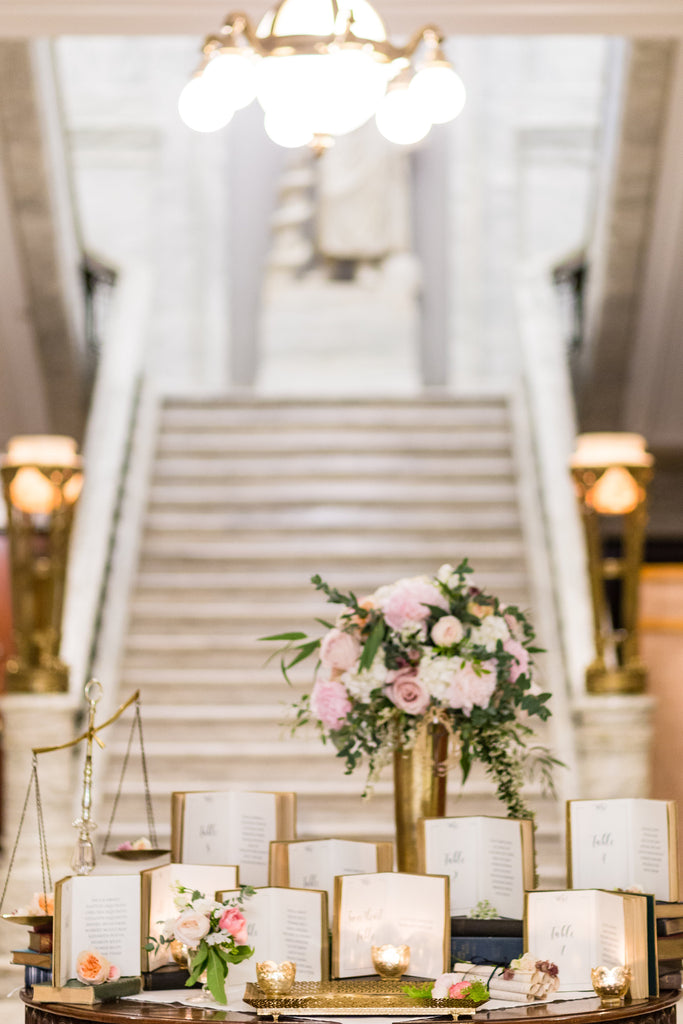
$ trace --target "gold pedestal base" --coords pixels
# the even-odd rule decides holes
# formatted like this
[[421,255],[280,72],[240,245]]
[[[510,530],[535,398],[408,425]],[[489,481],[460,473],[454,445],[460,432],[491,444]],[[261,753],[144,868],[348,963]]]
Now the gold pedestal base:
[[586,685],[588,693],[599,694],[631,694],[642,693],[646,690],[647,671],[644,665],[638,664],[608,669],[601,662],[595,662],[588,667],[586,674]]
[[5,680],[6,690],[10,692],[33,693],[59,693],[68,692],[69,686],[69,669],[64,663],[58,661],[50,667],[38,666],[27,666],[16,661],[10,660],[6,663]]

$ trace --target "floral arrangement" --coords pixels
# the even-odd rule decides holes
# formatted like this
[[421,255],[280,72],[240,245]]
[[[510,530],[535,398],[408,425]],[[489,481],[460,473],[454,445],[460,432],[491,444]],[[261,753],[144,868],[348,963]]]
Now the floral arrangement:
[[149,952],[156,951],[162,946],[176,942],[186,947],[189,954],[189,977],[185,984],[192,987],[205,972],[207,989],[218,1003],[227,1004],[225,984],[230,964],[237,964],[252,956],[254,951],[248,944],[246,918],[239,908],[247,898],[254,894],[254,888],[245,885],[241,886],[239,896],[221,902],[208,898],[202,893],[174,883],[174,903],[179,912],[177,916],[162,923],[160,938],[149,936],[143,949]]
[[475,1003],[482,1003],[488,1000],[490,996],[487,986],[479,979],[463,979],[453,974],[444,974],[433,981],[428,981],[420,985],[407,984],[403,986],[402,991],[411,998],[418,1000],[432,999],[437,1000],[455,999],[460,1000],[469,1000]]
[[28,904],[17,908],[11,912],[11,916],[53,916],[54,912],[54,893],[36,892]]
[[520,796],[524,773],[538,767],[545,782],[552,787],[551,772],[557,762],[544,747],[526,747],[534,732],[525,720],[533,715],[544,721],[550,716],[549,693],[539,693],[533,682],[534,631],[523,612],[476,587],[470,580],[472,570],[465,559],[455,568],[446,563],[435,575],[402,579],[363,598],[334,589],[316,575],[311,581],[333,604],[343,606],[333,623],[319,620],[327,631],[320,639],[311,639],[301,631],[262,638],[286,642],[280,665],[289,683],[288,669],[315,653],[318,658],[313,689],[294,705],[294,729],[311,720],[317,724],[324,741],[331,741],[350,774],[363,760],[369,767],[368,784],[372,783],[397,749],[410,749],[423,722],[441,724],[449,732],[464,782],[475,759],[483,763],[497,785],[497,792],[512,817],[532,817]]
[[152,844],[149,838],[145,836],[142,836],[133,841],[125,841],[119,844],[116,848],[116,852],[148,851],[153,849]]
[[120,969],[111,963],[100,953],[94,949],[89,949],[79,953],[76,959],[76,976],[79,981],[88,985],[97,985],[105,982],[118,980],[121,976]]

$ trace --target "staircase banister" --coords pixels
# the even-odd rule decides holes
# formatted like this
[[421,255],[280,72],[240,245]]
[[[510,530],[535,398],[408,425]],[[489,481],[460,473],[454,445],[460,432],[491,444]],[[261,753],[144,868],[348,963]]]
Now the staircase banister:
[[[77,508],[69,555],[61,653],[70,670],[70,689],[79,698],[91,671],[98,630],[102,588],[111,554],[127,448],[142,377],[151,310],[151,293],[149,277],[143,269],[136,267],[119,278],[112,299],[112,309],[103,344],[83,448],[85,469],[83,490]],[[107,688],[108,680],[103,680],[108,703],[115,703],[116,695]]]
[[568,466],[577,430],[573,398],[557,300],[552,286],[550,269],[546,264],[529,263],[520,270],[516,289],[519,339],[525,395],[531,426],[557,604],[563,651],[570,696],[577,700],[585,693],[585,670],[595,656],[585,542]]

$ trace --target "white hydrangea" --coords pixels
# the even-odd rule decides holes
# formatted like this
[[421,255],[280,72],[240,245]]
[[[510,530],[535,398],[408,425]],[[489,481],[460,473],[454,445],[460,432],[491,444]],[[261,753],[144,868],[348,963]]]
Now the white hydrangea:
[[508,627],[505,621],[501,616],[491,615],[483,619],[481,625],[473,627],[471,630],[469,639],[472,644],[485,647],[487,651],[495,651],[497,644],[499,640],[503,641],[509,638],[510,634]]
[[228,943],[231,937],[229,932],[219,930],[219,931],[207,934],[204,938],[204,940],[209,946],[214,945],[219,945],[223,943]]
[[441,702],[445,702],[453,679],[454,665],[453,659],[434,655],[430,653],[422,658],[419,667],[418,677],[427,690],[431,697]]
[[441,583],[451,588],[456,587],[459,582],[459,578],[453,566],[448,563],[444,563],[439,569],[436,575],[436,579]]
[[370,668],[358,671],[358,665],[352,670],[343,673],[341,679],[350,697],[361,703],[369,703],[372,691],[386,684],[387,671],[383,652],[380,648],[377,652]]

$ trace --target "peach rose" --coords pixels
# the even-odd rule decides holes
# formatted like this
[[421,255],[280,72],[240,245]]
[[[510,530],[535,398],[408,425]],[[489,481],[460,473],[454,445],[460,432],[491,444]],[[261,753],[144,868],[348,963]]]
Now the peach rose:
[[106,958],[101,955],[98,951],[92,949],[79,952],[76,961],[76,976],[78,980],[86,984],[96,985],[101,983],[108,979],[111,966]]
[[207,935],[210,929],[210,922],[207,916],[198,913],[192,909],[188,909],[181,913],[176,920],[175,927],[175,935],[176,939],[191,948],[196,946],[203,937]]
[[320,661],[328,668],[346,671],[352,668],[359,659],[361,648],[359,640],[353,635],[333,627],[323,638],[320,649]]
[[220,929],[231,934],[238,945],[245,945],[248,940],[247,925],[245,917],[235,906],[226,908],[219,921],[219,925]]
[[121,973],[120,968],[112,964],[109,968],[109,971],[107,979],[109,981],[113,981],[117,980],[121,977]]
[[417,671],[412,665],[398,670],[390,672],[387,677],[387,686],[386,693],[388,697],[396,707],[410,714],[417,715],[424,713],[430,702],[430,696],[427,690],[417,677]]
[[436,646],[449,647],[459,642],[462,638],[464,634],[464,628],[460,620],[454,616],[446,615],[437,620],[431,631],[431,638]]

